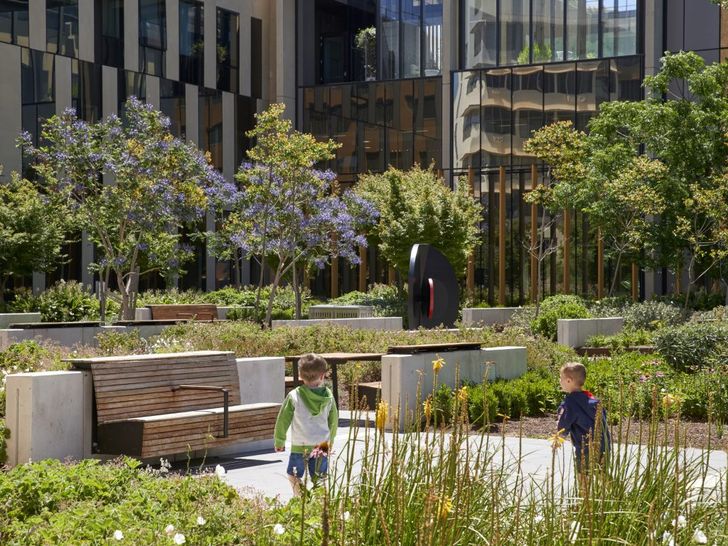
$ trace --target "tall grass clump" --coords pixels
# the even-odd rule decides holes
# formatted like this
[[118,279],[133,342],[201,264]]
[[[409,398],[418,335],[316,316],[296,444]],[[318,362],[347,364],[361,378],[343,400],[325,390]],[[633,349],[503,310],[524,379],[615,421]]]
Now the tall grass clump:
[[[531,475],[524,465],[527,455],[521,439],[515,449],[506,445],[504,433],[493,435],[488,427],[473,435],[468,418],[468,387],[455,388],[451,402],[452,424],[447,429],[438,422],[438,414],[427,400],[437,400],[438,384],[414,412],[414,419],[400,427],[400,416],[409,413],[380,403],[374,423],[353,426],[339,456],[346,461],[333,469],[327,484],[304,495],[303,501],[293,501],[294,511],[282,513],[288,534],[284,543],[303,544],[299,539],[311,528],[318,529],[320,544],[397,545],[514,544],[686,544],[693,543],[728,544],[728,477],[711,469],[711,451],[689,452],[683,448],[683,429],[677,407],[669,412],[653,410],[651,420],[621,421],[619,427],[639,429],[639,445],[614,444],[606,460],[591,459],[578,479],[572,470],[570,447],[555,434],[545,475]],[[664,403],[656,390],[653,396],[654,407]],[[402,434],[386,434],[387,428],[407,430]],[[273,536],[264,538],[260,544],[277,543]],[[613,430],[613,438],[623,437],[624,430]],[[363,444],[362,453],[353,448]]]

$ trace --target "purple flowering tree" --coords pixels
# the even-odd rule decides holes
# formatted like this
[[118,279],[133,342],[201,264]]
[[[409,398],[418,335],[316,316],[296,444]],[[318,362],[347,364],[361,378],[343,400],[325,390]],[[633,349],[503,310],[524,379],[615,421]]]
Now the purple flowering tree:
[[76,227],[86,231],[100,253],[92,267],[106,279],[113,275],[121,295],[120,318],[133,320],[137,279],[141,273],[156,270],[168,277],[180,271],[182,264],[192,256],[191,248],[181,244],[179,230],[184,225],[193,226],[203,217],[208,206],[223,199],[226,191],[234,190],[211,165],[209,155],[203,154],[195,145],[173,137],[169,131],[169,119],[151,106],[132,97],[126,102],[123,119],[111,116],[97,123],[88,123],[79,119],[72,108],[50,119],[43,125],[41,146],[34,147],[27,134],[19,139],[24,152],[33,159],[39,182],[48,191],[62,196],[73,212]]
[[[232,211],[216,234],[209,234],[213,252],[224,258],[234,255],[259,256],[273,265],[274,275],[265,317],[266,324],[270,324],[273,302],[277,288],[285,278],[291,278],[297,295],[296,316],[300,317],[300,281],[305,268],[315,265],[321,268],[333,257],[343,257],[353,264],[359,263],[358,247],[367,245],[363,234],[367,225],[374,221],[376,213],[370,203],[348,192],[339,192],[335,174],[329,170],[318,170],[315,165],[331,158],[338,144],[331,141],[319,142],[311,135],[292,130],[290,121],[282,119],[283,105],[275,104],[257,116],[257,126],[247,134],[256,141],[256,146],[247,153],[251,161],[242,165],[236,175],[239,186]],[[260,288],[263,282],[261,269]]]

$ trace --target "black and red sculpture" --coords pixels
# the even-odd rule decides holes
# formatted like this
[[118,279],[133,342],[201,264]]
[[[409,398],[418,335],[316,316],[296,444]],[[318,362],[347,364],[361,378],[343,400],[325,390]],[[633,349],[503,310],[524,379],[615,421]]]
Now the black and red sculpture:
[[421,326],[428,328],[441,326],[448,327],[453,327],[457,317],[459,298],[457,281],[452,267],[444,255],[430,244],[417,244],[412,247],[409,266],[408,281],[409,296],[408,301],[409,329],[416,329]]

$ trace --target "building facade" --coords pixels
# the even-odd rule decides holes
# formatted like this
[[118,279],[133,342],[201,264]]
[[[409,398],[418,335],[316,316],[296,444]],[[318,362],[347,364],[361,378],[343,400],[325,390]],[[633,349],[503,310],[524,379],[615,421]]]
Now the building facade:
[[[582,130],[604,101],[641,99],[643,77],[656,71],[663,51],[694,50],[710,62],[723,59],[728,49],[728,13],[705,0],[0,0],[0,160],[7,178],[11,171],[28,172],[14,139],[25,129],[37,139],[43,120],[72,106],[89,122],[119,112],[126,98],[134,94],[159,108],[171,118],[173,131],[210,151],[215,164],[227,178],[232,178],[248,144],[244,135],[254,122],[253,114],[273,102],[283,102],[298,128],[343,144],[329,165],[344,183],[355,183],[360,173],[384,171],[389,164],[406,170],[414,164],[433,165],[450,184],[468,183],[486,208],[482,221],[483,242],[476,252],[470,274],[478,296],[489,303],[522,303],[528,301],[535,286],[526,240],[541,216],[522,197],[544,177],[545,168],[522,150],[530,132],[556,120],[571,120]],[[560,250],[547,261],[543,283],[544,293],[565,292],[598,295],[600,279],[612,276],[610,262],[602,264],[596,238],[584,216],[568,214],[550,231]],[[363,266],[353,268],[338,262],[311,281],[314,292],[329,295],[392,279],[391,272],[370,247]],[[232,282],[257,279],[256,265],[218,262],[199,245],[196,260],[179,281],[180,288],[216,289]],[[94,247],[82,235],[67,250],[70,260],[53,274],[33,276],[32,285],[37,289],[64,277],[94,283],[86,265],[93,261]],[[622,285],[636,287],[642,297],[671,291],[674,280],[668,271],[636,271],[627,264],[619,274]],[[158,286],[161,280],[150,276],[145,286]],[[206,229],[214,229],[214,219],[208,216]]]
[[[530,232],[542,222],[540,211],[525,203],[522,197],[544,178],[546,168],[522,150],[532,131],[556,121],[569,120],[582,130],[604,101],[642,99],[642,78],[655,72],[664,51],[694,50],[710,62],[724,59],[728,46],[728,13],[706,0],[298,0],[298,78],[299,124],[305,130],[343,143],[331,165],[343,179],[354,181],[359,173],[384,170],[389,164],[402,168],[433,163],[450,184],[468,183],[484,206],[482,245],[478,248],[471,273],[478,298],[493,304],[521,304],[533,297],[535,266],[529,252]],[[587,217],[567,211],[549,232],[559,250],[545,261],[542,293],[572,293],[603,296],[605,280],[615,273],[609,260],[605,261]],[[668,271],[640,271],[627,263],[616,273],[622,290],[642,298],[673,290],[675,279]],[[365,282],[384,279],[384,272],[370,260]]]

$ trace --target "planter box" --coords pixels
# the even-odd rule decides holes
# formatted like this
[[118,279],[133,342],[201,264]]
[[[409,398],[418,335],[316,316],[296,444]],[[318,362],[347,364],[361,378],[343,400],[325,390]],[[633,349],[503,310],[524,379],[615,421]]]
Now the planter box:
[[[444,357],[446,364],[438,374],[437,383],[456,387],[456,380],[480,383],[485,380],[504,379],[514,379],[524,374],[527,370],[526,347],[493,347],[493,348],[460,350],[444,353],[426,352],[414,354],[387,354],[382,357],[382,400],[387,403],[393,412],[399,410],[399,423],[400,431],[404,431],[413,420],[416,406],[420,404],[424,393],[432,392],[434,381],[432,362],[440,356]],[[418,401],[418,388],[420,397]]]
[[[580,347],[576,349],[576,353],[581,356],[611,356],[612,352],[612,347]],[[643,354],[653,354],[656,350],[654,346],[633,346],[621,349],[626,352],[637,352]]]
[[278,320],[272,320],[272,329],[283,327],[304,327],[320,325],[332,325],[346,327],[353,329],[378,330],[388,331],[399,330],[403,329],[402,317],[374,317],[370,318],[327,319]]
[[325,319],[356,318],[369,318],[374,316],[374,307],[370,306],[344,305],[314,305],[309,307],[309,319]]
[[597,335],[614,335],[619,333],[623,330],[624,319],[621,317],[611,317],[609,318],[573,319],[558,319],[557,324],[557,340],[560,344],[575,348],[584,346],[589,337]]
[[0,313],[0,329],[6,329],[10,327],[10,325],[28,323],[37,323],[41,322],[41,313],[32,312],[30,313]]
[[487,326],[497,324],[505,324],[509,322],[513,314],[520,307],[495,307],[491,308],[464,308],[462,321],[464,326]]

